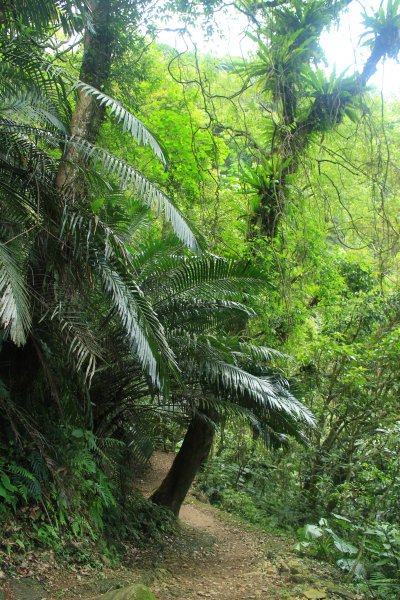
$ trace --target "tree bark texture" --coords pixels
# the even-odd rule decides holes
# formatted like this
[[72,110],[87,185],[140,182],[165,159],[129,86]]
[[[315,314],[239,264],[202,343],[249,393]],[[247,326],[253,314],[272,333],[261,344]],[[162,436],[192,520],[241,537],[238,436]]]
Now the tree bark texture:
[[[112,0],[93,0],[92,11],[93,29],[87,29],[84,38],[84,53],[80,73],[80,80],[102,91],[109,80],[113,51],[115,33],[112,21],[113,14],[112,7]],[[93,95],[89,95],[80,88],[77,93],[77,102],[71,119],[70,130],[71,136],[82,138],[92,143],[96,140],[100,125],[104,115],[104,107],[100,106],[98,101]],[[85,166],[79,155],[79,150],[70,144],[64,154],[56,179],[56,185],[60,190],[67,186],[77,198],[84,192],[81,184],[80,169]]]
[[180,450],[176,456],[170,470],[158,489],[153,494],[149,500],[172,511],[175,516],[178,516],[182,504],[197,473],[201,466],[206,460],[208,456],[213,442],[214,432],[212,425],[207,421],[198,415],[194,415],[191,421]]

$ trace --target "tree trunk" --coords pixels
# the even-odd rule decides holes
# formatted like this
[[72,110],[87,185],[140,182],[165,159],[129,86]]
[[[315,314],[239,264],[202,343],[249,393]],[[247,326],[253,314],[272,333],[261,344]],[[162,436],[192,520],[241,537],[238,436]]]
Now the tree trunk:
[[[93,30],[86,30],[84,38],[84,53],[80,73],[80,80],[102,91],[109,80],[115,35],[112,23],[113,14],[112,7],[112,0],[93,0],[92,12]],[[79,89],[77,95],[77,101],[72,117],[70,127],[71,135],[80,137],[92,143],[95,142],[104,113],[104,108],[100,106],[96,98]],[[60,190],[66,186],[73,190],[74,196],[79,198],[84,193],[81,174],[81,168],[85,166],[80,159],[79,151],[71,144],[65,152],[56,179],[56,185]]]
[[214,431],[210,423],[200,416],[194,415],[191,421],[180,450],[176,456],[170,470],[158,489],[153,494],[149,500],[172,511],[175,516],[179,515],[180,508],[199,469],[208,457],[212,444],[214,436]]
[[274,239],[277,235],[278,228],[281,216],[284,210],[285,195],[285,186],[284,182],[280,182],[272,187],[260,189],[259,194],[259,204],[256,210],[250,216],[248,222],[246,238],[249,241],[262,237],[268,239]]
[[[283,137],[276,124],[271,148],[267,148],[264,154],[274,164],[275,157],[280,157],[282,165],[289,156],[292,162],[281,173],[271,174],[277,180],[268,189],[260,188],[258,194],[259,202],[257,207],[249,217],[247,239],[252,240],[259,237],[274,241],[279,231],[279,227],[289,202],[285,176],[297,173],[302,157],[315,134],[324,134],[333,130],[342,120],[346,106],[351,106],[355,98],[361,98],[371,77],[376,72],[379,61],[386,56],[397,56],[400,49],[400,36],[393,34],[394,38],[390,40],[390,34],[386,30],[375,36],[370,55],[361,71],[351,84],[350,79],[343,79],[342,85],[347,94],[342,94],[336,90],[330,93],[317,94],[307,116],[302,118],[303,106],[299,110],[301,95],[307,90],[298,90],[292,81],[298,66],[296,57],[291,64],[292,56],[290,52],[284,76],[271,74],[271,82],[275,80],[275,90],[273,94],[274,105],[280,106],[280,119],[287,132]],[[311,30],[309,25],[304,29],[297,29],[298,38],[291,46],[291,52],[296,52],[299,43],[305,44],[313,39],[318,40],[326,21],[322,17]],[[327,2],[321,9],[332,22],[344,8],[350,4],[351,0],[341,0],[337,2]],[[271,63],[279,64],[281,49],[276,56],[276,47],[271,44]],[[306,60],[311,66],[316,59],[312,51]],[[280,6],[279,2],[266,3],[266,7],[275,8]],[[256,11],[263,3],[253,6]]]

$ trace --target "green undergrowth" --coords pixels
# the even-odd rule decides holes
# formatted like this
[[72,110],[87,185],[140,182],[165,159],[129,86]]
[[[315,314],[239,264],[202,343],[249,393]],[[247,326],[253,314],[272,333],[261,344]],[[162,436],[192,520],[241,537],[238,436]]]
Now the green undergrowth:
[[37,553],[50,553],[65,564],[86,565],[96,568],[104,564],[113,564],[122,561],[126,556],[150,545],[156,548],[163,546],[165,536],[173,534],[175,527],[174,520],[169,512],[144,499],[140,494],[132,492],[132,473],[124,472],[121,467],[123,446],[111,440],[99,440],[89,431],[77,428],[66,428],[59,430],[56,440],[48,436],[57,448],[57,453],[41,455],[32,448],[9,447],[0,460],[0,569],[12,573],[24,561],[24,557]]
[[384,520],[382,516],[368,519],[353,508],[353,514],[338,514],[332,511],[314,520],[312,511],[302,497],[301,489],[294,479],[297,467],[293,462],[290,447],[281,457],[276,452],[274,461],[267,450],[260,449],[250,435],[234,436],[228,432],[224,438],[224,447],[217,449],[216,455],[209,461],[197,481],[197,488],[213,504],[244,522],[269,533],[282,535],[290,541],[291,548],[302,560],[311,559],[334,566],[343,584],[376,600],[397,600],[400,596],[400,532],[397,525]]
[[283,450],[275,450],[274,455],[266,449],[260,440],[254,440],[250,433],[244,432],[240,434],[225,430],[221,447],[217,446],[215,455],[208,463],[198,477],[197,486],[200,492],[206,496],[209,502],[230,513],[236,515],[246,522],[269,531],[279,531],[293,535],[305,517],[304,502],[300,488],[296,480],[297,472],[285,467],[290,452]]

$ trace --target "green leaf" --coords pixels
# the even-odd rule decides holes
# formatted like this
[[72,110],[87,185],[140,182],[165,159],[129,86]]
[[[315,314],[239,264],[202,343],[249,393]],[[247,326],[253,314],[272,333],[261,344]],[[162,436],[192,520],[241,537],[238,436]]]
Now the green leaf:
[[302,531],[304,538],[309,539],[316,539],[322,537],[324,534],[324,530],[320,527],[316,525],[310,524],[306,524],[303,529]]
[[71,433],[72,436],[78,439],[80,439],[84,437],[84,430],[80,429],[76,428],[78,429],[74,429]]
[[350,543],[344,540],[332,532],[332,537],[335,547],[341,552],[345,554],[357,554],[359,550],[359,549]]
[[6,474],[2,474],[1,477],[1,481],[5,489],[11,492],[17,492],[18,490],[11,482],[9,478]]
[[21,255],[21,248],[14,244],[7,245],[0,243],[0,321],[5,329],[10,331],[10,336],[17,346],[22,346],[26,341],[27,335],[31,325],[31,317],[29,305],[29,297],[25,278],[25,274],[22,269],[23,263],[23,259]]

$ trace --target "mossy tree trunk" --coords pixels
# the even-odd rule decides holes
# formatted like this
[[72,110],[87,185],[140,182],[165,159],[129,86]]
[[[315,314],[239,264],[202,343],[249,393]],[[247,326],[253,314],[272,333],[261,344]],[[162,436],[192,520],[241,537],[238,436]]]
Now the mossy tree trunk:
[[[113,53],[113,48],[117,29],[113,25],[113,11],[112,0],[92,0],[92,13],[93,27],[86,30],[84,37],[84,53],[79,77],[81,81],[90,85],[103,92],[109,80]],[[92,143],[96,141],[98,133],[104,114],[104,107],[100,106],[98,100],[93,96],[80,89],[77,93],[77,102],[71,119],[70,128],[71,135],[84,139]],[[81,168],[85,165],[80,163],[79,150],[70,144],[64,154],[56,179],[57,188],[61,189],[67,186],[73,189],[75,197],[80,197],[84,194],[83,179],[80,174]]]
[[[317,3],[312,0],[305,0],[302,9],[290,18],[287,10],[281,8],[286,2],[257,3],[252,6],[253,22],[257,23],[261,61],[257,65],[255,73],[249,68],[249,75],[266,78],[266,120],[271,126],[271,102],[279,117],[278,122],[272,121],[273,129],[270,146],[263,149],[262,159],[267,162],[270,172],[265,172],[263,179],[269,179],[269,185],[261,184],[255,187],[259,200],[248,219],[247,240],[259,239],[274,240],[278,234],[280,224],[290,200],[290,186],[287,186],[289,176],[297,173],[306,151],[316,134],[323,136],[336,128],[357,99],[361,99],[369,81],[376,71],[380,61],[387,56],[396,57],[400,50],[400,38],[395,20],[382,28],[377,27],[369,56],[362,70],[353,76],[338,79],[332,90],[326,82],[325,89],[315,88],[300,75],[308,64],[312,69],[320,60],[321,51],[318,41],[328,22],[334,22],[342,10],[350,4],[351,0],[333,0]],[[290,36],[294,37],[282,63],[282,50]],[[302,99],[314,97],[306,113]],[[266,47],[269,55],[263,71],[260,67],[265,59]],[[265,40],[267,30],[269,38]],[[257,12],[259,20],[255,18]]]

